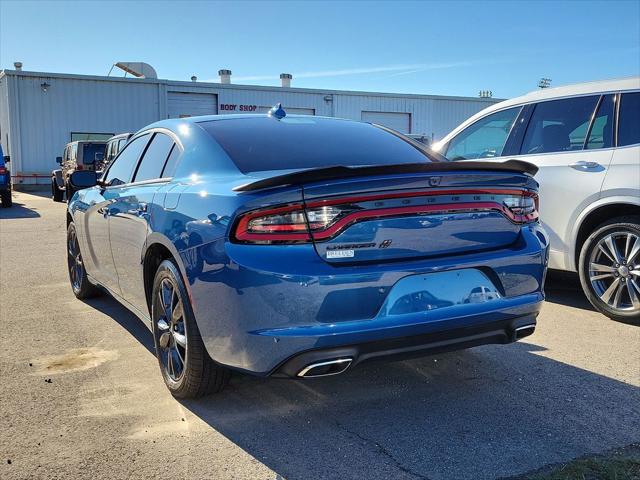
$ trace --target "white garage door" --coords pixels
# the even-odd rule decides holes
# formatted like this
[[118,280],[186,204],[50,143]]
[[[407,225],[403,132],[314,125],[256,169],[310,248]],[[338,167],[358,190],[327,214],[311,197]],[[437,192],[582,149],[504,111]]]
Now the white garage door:
[[218,113],[217,99],[217,95],[213,94],[173,92],[168,92],[168,118],[181,118],[202,115],[210,115]]
[[[284,104],[283,107],[287,114],[306,115],[315,115],[315,109],[309,108],[286,107]],[[257,108],[257,113],[267,113],[272,107],[261,106]]]
[[362,121],[378,124],[392,129],[402,133],[411,133],[411,115],[408,113],[386,112],[382,112],[362,111],[361,117]]

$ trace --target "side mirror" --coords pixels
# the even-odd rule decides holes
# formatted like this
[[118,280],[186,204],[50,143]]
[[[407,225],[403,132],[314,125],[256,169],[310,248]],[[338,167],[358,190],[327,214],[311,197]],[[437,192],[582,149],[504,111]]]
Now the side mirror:
[[62,158],[63,157],[59,156],[57,157],[56,158],[56,163],[61,164],[62,164]]
[[95,171],[81,170],[79,171],[75,171],[69,176],[69,181],[74,190],[78,190],[92,187],[97,185],[98,183],[97,175]]
[[8,156],[5,156],[3,157],[4,163],[10,163],[10,156],[6,155]]

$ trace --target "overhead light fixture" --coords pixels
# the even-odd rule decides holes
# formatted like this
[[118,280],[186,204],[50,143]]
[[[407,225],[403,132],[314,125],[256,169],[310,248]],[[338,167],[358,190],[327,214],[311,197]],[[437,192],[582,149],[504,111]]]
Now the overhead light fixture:
[[40,85],[43,92],[47,92],[51,85],[46,82],[44,82]]

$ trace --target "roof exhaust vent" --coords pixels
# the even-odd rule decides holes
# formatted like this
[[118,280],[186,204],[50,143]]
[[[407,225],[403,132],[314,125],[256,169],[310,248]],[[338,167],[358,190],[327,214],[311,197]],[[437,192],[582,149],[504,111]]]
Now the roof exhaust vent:
[[286,73],[281,73],[280,76],[281,82],[281,86],[284,88],[290,88],[291,86],[292,74]]
[[223,84],[230,84],[231,82],[231,77],[232,73],[231,70],[226,69],[222,69],[218,71],[218,73],[220,77],[220,83]]
[[142,62],[118,62],[113,65],[119,68],[125,72],[125,77],[127,72],[128,73],[137,78],[157,79],[157,74],[154,68],[150,65],[146,63]]
[[22,71],[22,66],[23,66],[22,62],[17,61],[15,62],[14,63],[14,67],[16,71]]
[[191,76],[191,81],[193,82],[197,82],[197,76],[193,75],[195,76]]

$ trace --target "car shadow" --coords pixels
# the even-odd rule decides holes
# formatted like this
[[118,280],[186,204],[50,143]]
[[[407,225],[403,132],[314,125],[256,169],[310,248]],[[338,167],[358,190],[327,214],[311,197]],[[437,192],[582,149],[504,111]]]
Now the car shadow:
[[490,346],[403,362],[365,364],[342,376],[311,380],[271,380],[237,377],[222,394],[183,404],[213,428],[283,477],[289,479],[337,478],[344,479],[376,478],[486,479],[517,474],[613,446],[627,445],[640,439],[640,391],[637,387],[550,359],[540,347],[530,343],[518,343],[507,346]]
[[0,219],[12,219],[33,218],[37,218],[41,216],[36,209],[27,207],[23,204],[14,200],[11,207],[7,208],[0,208]]
[[[640,390],[637,386],[553,359],[557,353],[535,345],[535,334],[524,341],[508,345],[493,345],[406,361],[366,363],[343,375],[307,380],[263,379],[235,373],[225,392],[196,400],[178,401],[213,429],[275,472],[279,478],[296,479],[491,479],[516,475],[580,456],[634,443],[640,439]],[[90,305],[113,318],[153,354],[152,337],[143,323],[114,300],[106,296],[86,301]],[[218,454],[212,446],[211,455]]]
[[547,276],[545,287],[546,301],[551,303],[560,304],[576,308],[592,311],[596,311],[584,294],[579,278],[577,273],[554,270],[549,270]]
[[155,349],[152,335],[150,331],[146,326],[141,319],[127,309],[106,293],[105,295],[83,300],[85,303],[104,314],[110,317],[130,334],[153,355],[155,356]]

